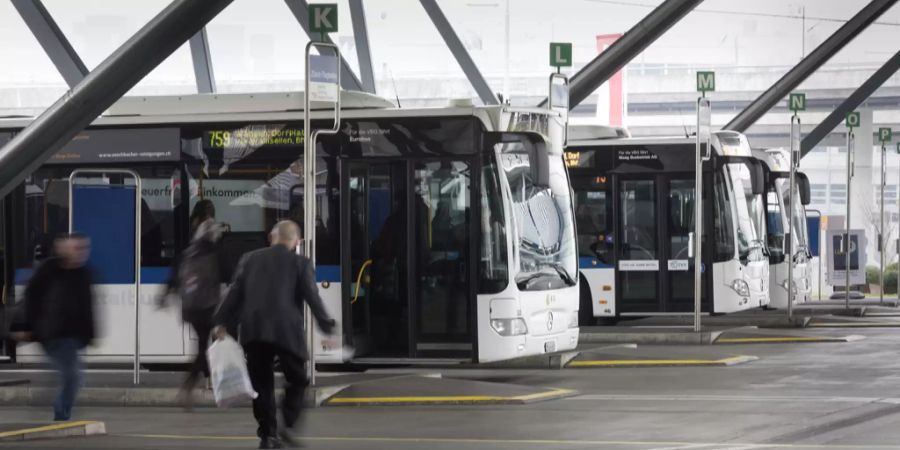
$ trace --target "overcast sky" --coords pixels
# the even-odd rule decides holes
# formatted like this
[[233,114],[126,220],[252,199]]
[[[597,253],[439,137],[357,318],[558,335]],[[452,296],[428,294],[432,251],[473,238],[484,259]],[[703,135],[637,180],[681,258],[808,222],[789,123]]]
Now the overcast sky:
[[[807,52],[823,41],[847,19],[866,4],[869,0],[708,0],[634,60],[635,64],[691,64],[699,67],[744,66],[788,66],[796,63],[802,56],[804,41]],[[623,33],[649,12],[659,0],[510,0],[510,69],[513,74],[532,74],[548,72],[548,41],[573,42],[576,67],[596,55],[596,34]],[[216,78],[231,81],[279,79],[303,79],[302,52],[307,39],[283,0],[237,0],[207,26]],[[367,0],[365,5],[377,78],[462,73],[417,0]],[[164,0],[43,0],[46,6],[90,69],[95,66],[168,3]],[[506,0],[442,0],[438,1],[483,73],[500,77],[505,71],[504,53]],[[0,62],[0,86],[62,83],[60,77],[9,2],[0,0]],[[831,63],[880,65],[897,50],[897,37],[900,32],[900,7],[895,7],[834,58]],[[185,45],[142,82],[153,84],[193,83],[193,76],[189,52]],[[343,43],[349,61],[356,63],[347,1],[335,0],[341,5],[338,41]]]

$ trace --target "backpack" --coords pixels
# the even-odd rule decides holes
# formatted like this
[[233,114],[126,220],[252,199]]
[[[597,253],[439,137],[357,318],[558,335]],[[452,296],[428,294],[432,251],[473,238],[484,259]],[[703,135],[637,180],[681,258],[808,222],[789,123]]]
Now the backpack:
[[216,307],[220,303],[221,289],[219,275],[218,260],[216,252],[208,242],[196,241],[190,245],[183,254],[181,263],[178,269],[178,283],[183,312],[197,312]]

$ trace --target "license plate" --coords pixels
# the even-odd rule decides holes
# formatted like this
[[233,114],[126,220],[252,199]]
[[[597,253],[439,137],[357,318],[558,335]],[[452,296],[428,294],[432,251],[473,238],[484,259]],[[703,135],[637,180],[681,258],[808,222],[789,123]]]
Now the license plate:
[[556,351],[556,342],[554,341],[549,341],[544,343],[544,349],[545,353],[548,353]]

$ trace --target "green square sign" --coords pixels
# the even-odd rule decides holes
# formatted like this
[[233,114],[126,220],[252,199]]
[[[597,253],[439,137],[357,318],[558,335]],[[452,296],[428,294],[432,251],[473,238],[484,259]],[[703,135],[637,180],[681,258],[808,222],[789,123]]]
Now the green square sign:
[[309,22],[310,32],[320,33],[338,32],[338,8],[337,4],[309,4]]
[[710,92],[715,91],[715,76],[713,71],[698,71],[696,75],[697,79],[697,92]]
[[879,141],[883,143],[890,142],[892,139],[892,130],[891,128],[881,127],[883,128],[879,128],[878,137],[879,135]]
[[789,96],[789,110],[794,112],[803,111],[806,109],[806,100],[805,93],[791,93]]
[[850,112],[846,114],[845,121],[845,126],[851,128],[855,128],[860,126],[860,122],[861,120],[859,112]]
[[572,43],[560,43],[550,42],[550,65],[557,67],[568,67],[572,66]]

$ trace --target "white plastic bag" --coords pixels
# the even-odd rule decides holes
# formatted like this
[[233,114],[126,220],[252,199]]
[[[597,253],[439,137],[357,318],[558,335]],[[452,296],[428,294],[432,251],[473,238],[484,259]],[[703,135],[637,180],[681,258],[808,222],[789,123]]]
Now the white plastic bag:
[[247,369],[243,349],[231,336],[227,336],[223,339],[214,341],[208,349],[208,360],[214,397],[218,407],[227,407],[248,400],[256,399],[257,395],[252,386]]

